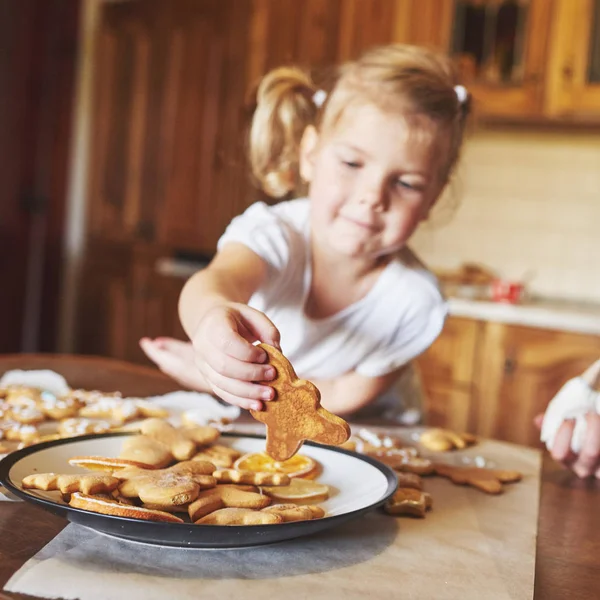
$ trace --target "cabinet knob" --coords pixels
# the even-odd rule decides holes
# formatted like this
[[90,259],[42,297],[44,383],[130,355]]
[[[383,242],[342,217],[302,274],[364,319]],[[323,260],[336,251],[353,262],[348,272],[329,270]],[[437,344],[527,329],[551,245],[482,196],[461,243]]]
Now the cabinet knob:
[[565,65],[562,70],[562,72],[563,78],[565,82],[571,82],[573,79],[574,74],[574,70],[572,65]]
[[510,357],[507,357],[504,362],[504,374],[507,375],[511,375],[515,372],[517,364],[515,359]]

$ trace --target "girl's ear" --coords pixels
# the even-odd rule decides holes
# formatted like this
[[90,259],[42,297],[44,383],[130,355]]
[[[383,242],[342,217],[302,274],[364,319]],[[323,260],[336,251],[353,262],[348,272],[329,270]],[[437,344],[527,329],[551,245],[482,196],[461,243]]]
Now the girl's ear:
[[303,134],[300,146],[300,175],[305,182],[311,182],[313,175],[315,155],[319,137],[318,133],[315,127],[309,124],[306,128]]

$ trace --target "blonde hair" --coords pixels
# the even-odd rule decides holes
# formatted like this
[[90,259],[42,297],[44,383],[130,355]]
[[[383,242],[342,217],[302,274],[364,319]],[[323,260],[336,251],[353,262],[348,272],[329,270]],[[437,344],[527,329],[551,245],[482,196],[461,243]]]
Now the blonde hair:
[[420,47],[405,45],[390,45],[375,48],[367,52],[357,60],[342,65],[323,105],[318,107],[314,97],[318,89],[308,74],[299,68],[285,67],[274,69],[262,79],[257,91],[256,106],[250,129],[249,157],[253,175],[262,189],[271,196],[280,197],[302,188],[299,166],[300,141],[307,126],[314,125],[321,132],[335,126],[344,110],[352,103],[365,102],[372,103],[387,111],[397,111],[405,117],[424,116],[449,134],[450,144],[447,161],[443,164],[441,176],[447,178],[458,160],[467,118],[470,108],[470,96],[460,99],[455,90],[458,81],[451,60],[444,55]]

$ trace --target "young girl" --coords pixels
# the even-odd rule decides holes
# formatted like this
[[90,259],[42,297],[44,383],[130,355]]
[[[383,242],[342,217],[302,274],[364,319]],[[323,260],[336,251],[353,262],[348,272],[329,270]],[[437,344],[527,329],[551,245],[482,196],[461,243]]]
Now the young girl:
[[395,45],[377,48],[341,68],[336,82],[321,105],[322,95],[305,73],[288,67],[266,74],[259,88],[250,137],[250,159],[254,175],[266,193],[279,198],[308,183],[308,196],[270,206],[258,202],[232,221],[218,243],[218,252],[210,265],[187,281],[180,298],[179,315],[192,345],[174,340],[141,340],[142,347],[161,368],[192,388],[211,392],[229,403],[258,410],[275,394],[267,382],[275,376],[263,350],[252,344],[257,340],[280,347],[300,377],[312,380],[321,391],[323,407],[344,416],[367,412],[391,417],[403,411],[394,386],[407,371],[407,365],[433,342],[442,329],[447,310],[434,278],[405,245],[417,227],[427,216],[447,184],[459,156],[469,105],[468,92],[458,84],[448,58],[417,47]]

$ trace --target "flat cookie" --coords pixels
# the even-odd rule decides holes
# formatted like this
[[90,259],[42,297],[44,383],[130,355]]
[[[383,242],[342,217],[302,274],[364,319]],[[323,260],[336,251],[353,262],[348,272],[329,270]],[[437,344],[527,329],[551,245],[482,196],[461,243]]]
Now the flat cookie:
[[250,509],[236,508],[225,508],[215,511],[194,522],[199,525],[223,525],[227,526],[238,525],[266,525],[282,523],[283,519],[280,515],[267,513]]
[[115,476],[122,480],[119,490],[122,495],[127,498],[139,498],[143,503],[166,506],[185,504],[191,502],[196,499],[202,489],[213,487],[217,484],[211,475],[215,468],[211,463],[200,461],[184,461],[166,469],[150,470],[136,468],[124,469],[116,472]]
[[461,485],[468,485],[489,494],[499,494],[503,492],[503,483],[510,483],[520,481],[522,477],[522,473],[515,471],[499,470],[474,467],[461,467],[443,464],[434,464],[435,471],[438,475],[449,478],[453,483]]
[[266,453],[276,460],[283,461],[293,456],[300,448],[305,440],[309,440],[328,445],[341,445],[350,437],[350,428],[344,420],[320,406],[320,392],[311,382],[299,379],[289,361],[276,349],[266,344],[259,345],[267,354],[269,362],[276,370],[276,379],[264,383],[274,388],[276,395],[275,399],[264,403],[265,408],[261,411],[250,410],[253,417],[267,426],[267,436]]
[[116,489],[120,482],[114,477],[106,475],[57,474],[51,473],[27,475],[22,481],[22,487],[25,489],[36,489],[46,491],[53,491],[57,490],[64,494],[71,494],[75,492],[80,492],[91,495],[99,493],[109,493]]
[[164,511],[155,510],[146,508],[123,504],[113,499],[91,495],[87,495],[79,493],[73,493],[68,503],[73,507],[85,510],[109,515],[154,521],[176,523],[184,523],[182,519]]
[[435,428],[424,431],[420,436],[419,441],[425,448],[431,451],[438,452],[444,452],[456,449],[463,449],[476,443],[476,439],[474,435],[463,433],[462,434],[446,429]]
[[398,516],[412,516],[421,518],[425,517],[426,512],[432,508],[432,499],[431,495],[425,492],[411,488],[399,488],[384,506],[384,511],[388,514]]
[[196,499],[188,506],[188,513],[192,521],[196,521],[210,513],[223,508],[238,508],[259,510],[267,506],[272,502],[269,497],[256,492],[249,492],[232,485],[218,485],[214,488],[201,491]]
[[231,469],[223,469],[212,473],[218,483],[229,483],[255,485],[260,486],[264,485],[273,486],[285,486],[290,484],[290,478],[287,474],[277,473],[246,471]]

